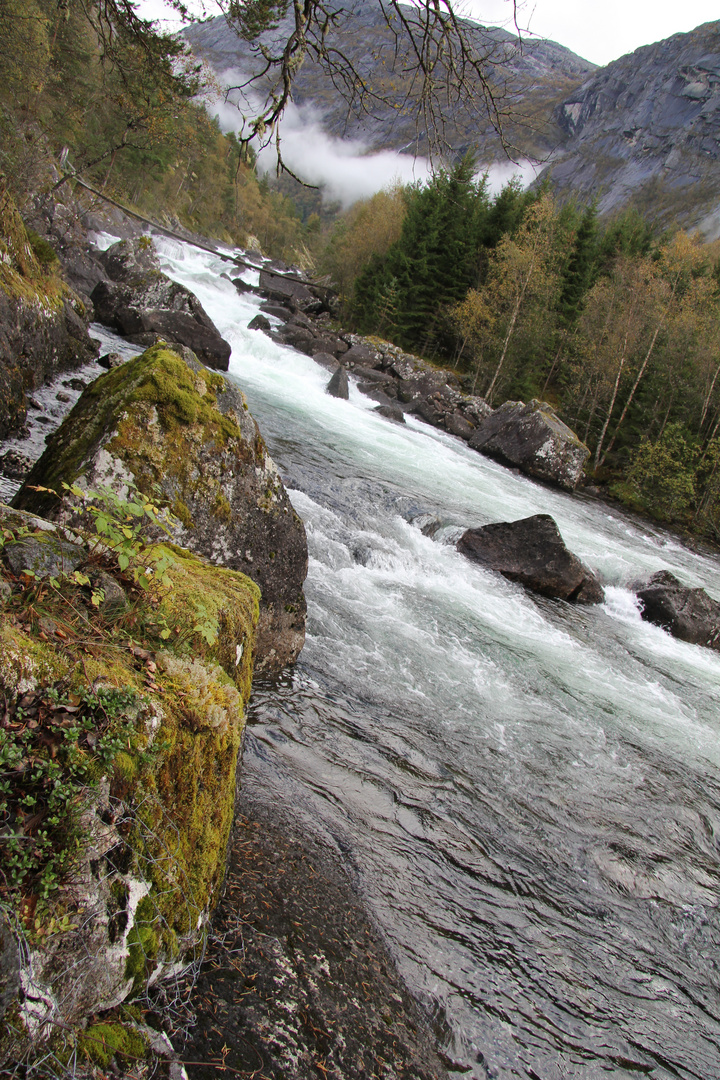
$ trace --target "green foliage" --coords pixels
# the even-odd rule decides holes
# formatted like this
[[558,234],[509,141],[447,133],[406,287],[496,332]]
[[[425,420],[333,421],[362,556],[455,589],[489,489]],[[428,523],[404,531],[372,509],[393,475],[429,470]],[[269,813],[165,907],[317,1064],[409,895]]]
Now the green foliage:
[[[8,725],[0,730],[0,818],[5,826],[0,837],[0,894],[6,900],[19,893],[33,892],[46,901],[71,869],[76,855],[81,814],[92,789],[123,746],[128,746],[135,736],[135,722],[127,714],[137,707],[137,696],[133,691],[104,687],[70,692],[63,681],[47,686],[43,691],[19,695],[7,703]],[[44,929],[39,921],[34,928],[38,934],[54,932],[54,924]]]
[[664,520],[681,521],[686,518],[688,510],[695,505],[697,494],[698,447],[687,441],[680,423],[673,423],[666,428],[660,439],[653,443],[645,439],[633,455],[627,474],[627,482],[637,495],[646,509]]

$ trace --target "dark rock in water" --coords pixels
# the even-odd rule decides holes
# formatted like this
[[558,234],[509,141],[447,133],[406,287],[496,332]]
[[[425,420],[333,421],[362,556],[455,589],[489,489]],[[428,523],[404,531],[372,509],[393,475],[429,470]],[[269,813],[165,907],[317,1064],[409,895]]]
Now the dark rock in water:
[[517,467],[527,475],[552,483],[566,490],[574,490],[582,475],[584,465],[589,455],[589,450],[570,429],[557,416],[551,406],[544,402],[534,400],[527,404],[520,402],[506,402],[479,424],[476,431],[469,441],[470,447],[503,462]]
[[63,391],[58,391],[56,394],[56,399],[60,402],[65,404],[69,403],[72,399],[68,394]]
[[405,416],[402,409],[397,405],[390,404],[386,405],[380,405],[376,407],[374,411],[378,412],[382,416],[392,421],[402,424],[406,424]]
[[294,311],[302,311],[306,313],[319,313],[323,307],[322,301],[313,293],[308,285],[298,278],[283,276],[264,269],[260,271],[259,284],[259,291],[269,299],[291,307]]
[[445,415],[445,427],[448,432],[468,441],[475,432],[475,427],[459,411]]
[[288,323],[281,327],[276,332],[277,340],[282,344],[288,345],[305,352],[314,340],[313,332],[303,327],[295,326]]
[[411,412],[433,426],[438,427],[443,426],[445,418],[446,412],[442,402],[435,397],[415,399],[411,404]]
[[603,589],[594,574],[565,546],[555,521],[550,515],[540,514],[513,522],[503,522],[465,531],[457,544],[457,550],[471,559],[490,569],[498,571],[510,580],[516,581],[545,596],[586,604],[602,603],[604,599]]
[[357,388],[364,395],[377,402],[382,406],[391,408],[394,403],[385,391],[385,387],[374,383],[360,383]]
[[236,385],[202,366],[190,351],[157,346],[96,380],[85,390],[71,413],[49,439],[48,447],[13,502],[17,506],[72,527],[84,524],[83,505],[70,496],[60,504],[54,496],[33,489],[35,484],[58,491],[64,482],[94,490],[109,486],[124,498],[133,484],[175,515],[169,525],[171,540],[216,564],[244,573],[258,584],[262,592],[256,644],[256,672],[275,672],[296,659],[304,642],[306,605],[302,587],[307,571],[307,545],[304,526],[295,512],[241,391]]
[[122,355],[116,352],[110,352],[98,358],[97,363],[102,367],[108,370],[121,366],[125,361]]
[[239,294],[253,293],[257,293],[257,289],[254,285],[249,284],[239,277],[230,279],[238,292]]
[[660,571],[652,576],[649,582],[636,588],[636,593],[642,604],[642,618],[665,629],[675,637],[688,643],[698,644],[720,651],[720,603],[712,599],[704,589],[686,587],[669,571]]
[[339,366],[326,387],[326,392],[332,396],[346,400],[349,399],[349,387],[347,373],[344,367]]
[[22,480],[31,469],[33,462],[29,457],[16,450],[8,450],[6,453],[0,456],[0,473],[9,479],[18,480]]
[[291,318],[293,313],[289,307],[269,301],[264,301],[260,306],[260,310],[266,314],[274,316],[284,322],[288,322]]
[[323,352],[312,353],[312,359],[321,366],[334,373],[338,368],[338,360],[333,354]]
[[315,330],[314,323],[308,316],[301,312],[297,312],[291,315],[288,321],[289,325],[302,327],[309,330],[314,334]]
[[67,380],[63,380],[63,385],[80,393],[88,384],[86,381],[80,378],[72,378]]
[[185,345],[192,349],[205,364],[218,370],[227,370],[231,351],[230,345],[223,339],[194,294],[162,273],[151,242],[144,238],[132,241],[121,241],[102,253],[101,258],[111,281],[100,281],[91,294],[97,320],[141,344],[148,344],[153,339],[146,335],[159,335],[169,342]]
[[248,324],[248,329],[266,331],[271,330],[271,324],[265,316],[261,314],[257,314]]

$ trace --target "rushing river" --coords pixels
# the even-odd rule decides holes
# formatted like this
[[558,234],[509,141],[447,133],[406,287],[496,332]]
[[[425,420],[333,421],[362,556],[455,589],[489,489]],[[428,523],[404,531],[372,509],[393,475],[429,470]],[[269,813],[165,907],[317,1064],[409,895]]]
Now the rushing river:
[[[259,305],[220,277],[228,264],[166,240],[159,242],[164,268],[194,290],[233,348],[230,372],[239,380],[309,534],[308,641],[296,667],[281,683],[256,688],[245,752],[244,783],[270,801],[283,800],[300,820],[332,841],[381,928],[408,985],[430,1009],[442,1049],[464,1076],[542,1080],[651,1077],[720,1080],[720,654],[680,642],[640,619],[631,583],[663,567],[720,598],[720,564],[592,500],[556,493],[514,474],[409,416],[406,428],[381,419],[354,387],[349,403],[325,395],[328,374],[309,359],[245,328]],[[598,572],[607,589],[604,606],[579,608],[538,598],[457,555],[452,542],[460,528],[537,513],[552,513],[568,546]],[[425,513],[439,516],[444,528],[431,540],[418,528]]]

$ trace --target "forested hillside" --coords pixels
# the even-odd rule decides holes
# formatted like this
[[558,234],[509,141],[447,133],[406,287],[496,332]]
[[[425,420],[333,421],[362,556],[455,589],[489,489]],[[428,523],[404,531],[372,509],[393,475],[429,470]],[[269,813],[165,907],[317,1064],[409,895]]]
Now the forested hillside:
[[30,197],[50,191],[57,179],[60,160],[94,186],[167,224],[180,223],[195,232],[243,243],[253,236],[269,254],[294,258],[302,254],[305,230],[291,201],[271,189],[255,175],[251,162],[243,161],[235,138],[225,135],[193,96],[201,89],[211,91],[211,80],[175,39],[157,34],[135,16],[131,5],[113,0],[57,3],[53,0],[0,0],[0,166],[21,206],[29,210]]
[[[430,184],[385,195],[385,202],[356,209],[352,220],[337,227],[324,259],[343,288],[347,315],[362,332],[376,333],[465,373],[466,389],[484,395],[493,406],[509,399],[547,398],[591,449],[593,475],[626,502],[668,521],[717,537],[720,522],[720,301],[716,248],[680,231],[658,236],[634,210],[610,220],[600,220],[593,206],[556,202],[549,188],[527,193],[512,183],[493,199],[468,158],[448,172],[441,172]],[[367,216],[375,223],[393,221],[397,237],[386,245],[367,245],[363,268],[356,267],[360,238],[382,233],[369,227]]]

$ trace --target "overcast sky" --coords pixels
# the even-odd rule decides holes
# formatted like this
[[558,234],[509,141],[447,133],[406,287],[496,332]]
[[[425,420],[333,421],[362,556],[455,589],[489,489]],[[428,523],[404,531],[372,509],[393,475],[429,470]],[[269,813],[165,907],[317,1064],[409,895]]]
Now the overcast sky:
[[[676,33],[689,31],[701,24],[720,17],[717,0],[621,0],[529,0],[519,5],[518,24],[521,30],[529,30],[535,35],[554,40],[591,62],[603,65],[643,45],[659,41]],[[512,29],[512,0],[461,0],[463,12],[483,23],[504,25]]]
[[[523,31],[528,30],[535,35],[555,40],[591,62],[602,65],[643,45],[661,40],[676,33],[688,31],[703,23],[720,17],[717,0],[566,0],[527,0],[519,5],[518,24]],[[455,0],[459,11],[487,25],[504,25],[512,29],[512,0]],[[162,0],[139,0],[140,12],[151,18],[161,17],[166,10]],[[213,11],[213,0],[206,0],[207,11]]]

